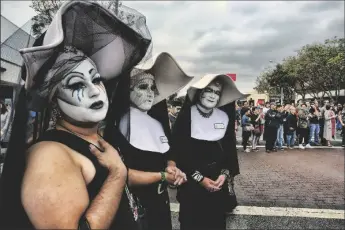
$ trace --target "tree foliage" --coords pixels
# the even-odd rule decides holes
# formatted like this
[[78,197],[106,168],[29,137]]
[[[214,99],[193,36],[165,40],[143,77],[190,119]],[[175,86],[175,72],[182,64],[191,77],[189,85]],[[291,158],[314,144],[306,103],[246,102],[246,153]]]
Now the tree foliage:
[[[37,14],[37,15],[33,17],[32,31],[34,36],[36,37],[42,34],[47,26],[51,23],[54,17],[54,16],[64,1],[60,0],[32,0],[32,4],[30,6]],[[115,0],[107,1],[94,0],[94,2],[97,2],[117,15],[117,10],[120,4],[120,2]]]
[[322,97],[326,95],[331,98],[337,100],[341,89],[345,89],[345,65],[344,61],[345,53],[345,39],[334,37],[335,38],[325,40],[324,43],[317,43],[305,45],[298,51],[296,56],[292,56],[285,58],[281,64],[277,64],[274,69],[268,72],[263,72],[257,77],[255,89],[260,92],[266,91],[271,94],[277,94],[281,86],[284,90],[284,97],[289,98],[293,95],[293,91],[305,98],[306,94],[311,94],[315,97],[318,97],[318,93],[323,92],[321,96]]

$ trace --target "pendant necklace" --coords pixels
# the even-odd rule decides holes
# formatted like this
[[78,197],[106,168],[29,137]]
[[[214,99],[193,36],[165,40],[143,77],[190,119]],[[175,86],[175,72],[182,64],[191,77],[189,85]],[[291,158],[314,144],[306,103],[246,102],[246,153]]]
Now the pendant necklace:
[[[82,139],[86,141],[94,146],[99,150],[103,152],[105,150],[102,150],[102,148],[96,144],[93,143],[88,140],[87,141],[84,137],[77,133],[72,131],[66,127],[60,124],[57,125],[61,127],[70,133],[77,136]],[[97,133],[98,137],[99,137],[98,140],[98,141],[102,138],[103,140],[102,136]]]
[[213,113],[213,109],[209,112],[206,113],[200,110],[198,106],[196,106],[197,110],[201,116],[205,118],[209,118]]

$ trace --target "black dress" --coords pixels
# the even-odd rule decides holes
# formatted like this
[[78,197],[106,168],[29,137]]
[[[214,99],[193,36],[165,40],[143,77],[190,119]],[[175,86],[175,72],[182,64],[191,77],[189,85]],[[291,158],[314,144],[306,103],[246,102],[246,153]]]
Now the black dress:
[[[148,226],[148,230],[171,230],[172,228],[170,208],[170,205],[166,182],[158,182],[150,185],[131,187],[130,190],[137,197],[144,208]],[[116,132],[117,139],[115,137],[123,155],[125,164],[128,168],[141,171],[152,172],[163,172],[167,166],[167,153],[162,153],[142,150],[132,146],[120,132]]]
[[[85,140],[78,137],[68,132],[60,130],[51,130],[44,133],[43,136],[36,142],[47,141],[52,141],[61,143],[78,152],[89,159],[95,167],[96,173],[92,181],[87,185],[87,189],[89,197],[90,203],[96,197],[100,190],[103,184],[107,177],[108,173],[107,169],[100,165],[96,157],[90,152],[89,147],[90,143]],[[134,230],[138,229],[137,225],[134,219],[133,214],[130,208],[128,198],[124,190],[122,197],[119,208],[115,217],[109,229],[124,230]]]
[[[226,229],[226,205],[225,205],[228,192],[227,183],[225,182],[221,190],[216,192],[209,192],[201,185],[191,178],[189,176],[187,183],[183,184],[178,190],[177,198],[180,203],[180,207],[179,220],[181,224],[181,230],[200,230],[198,229],[217,230]],[[220,141],[208,141],[191,138],[187,150],[190,154],[179,154],[179,167],[188,175],[192,175],[194,171],[199,171],[203,176],[216,181],[219,175],[221,175],[221,170],[227,168],[226,161],[226,157],[220,145]]]

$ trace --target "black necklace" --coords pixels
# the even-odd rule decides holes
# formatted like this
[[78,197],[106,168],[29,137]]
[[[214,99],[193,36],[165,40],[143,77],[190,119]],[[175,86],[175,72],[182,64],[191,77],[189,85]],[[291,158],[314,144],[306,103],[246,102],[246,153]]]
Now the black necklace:
[[[77,136],[82,139],[86,141],[96,147],[98,150],[103,151],[98,145],[87,140],[83,136],[78,134],[79,133],[74,132],[63,125],[59,124],[57,125],[61,127],[64,129],[68,132],[76,136]],[[103,139],[101,135],[100,136],[98,132],[97,134],[99,138],[98,141],[101,137]]]
[[209,118],[213,113],[213,109],[209,112],[206,113],[200,110],[198,106],[196,106],[197,110],[201,116],[205,118]]

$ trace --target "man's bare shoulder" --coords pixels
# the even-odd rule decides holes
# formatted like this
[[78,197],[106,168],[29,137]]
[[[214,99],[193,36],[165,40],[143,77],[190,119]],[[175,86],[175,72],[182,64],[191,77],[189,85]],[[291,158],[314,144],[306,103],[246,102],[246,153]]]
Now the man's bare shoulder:
[[29,162],[33,163],[37,161],[39,161],[42,166],[44,165],[43,163],[47,164],[55,162],[63,162],[66,164],[72,163],[71,152],[68,147],[60,143],[51,141],[44,141],[35,144],[28,149],[27,154],[27,160],[28,164]]

